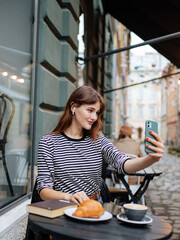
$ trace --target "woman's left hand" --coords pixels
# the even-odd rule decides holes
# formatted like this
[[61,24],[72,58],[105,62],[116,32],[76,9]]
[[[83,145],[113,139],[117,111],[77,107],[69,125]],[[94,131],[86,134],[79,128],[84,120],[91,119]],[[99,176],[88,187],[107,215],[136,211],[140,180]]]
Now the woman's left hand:
[[163,155],[164,153],[164,142],[160,136],[161,135],[159,135],[156,133],[152,131],[149,133],[157,139],[155,140],[151,138],[146,138],[146,142],[147,141],[153,144],[155,146],[149,145],[151,144],[146,144],[146,147],[151,150],[155,151],[155,153],[147,153],[149,157],[150,156],[154,158],[154,160],[158,161]]

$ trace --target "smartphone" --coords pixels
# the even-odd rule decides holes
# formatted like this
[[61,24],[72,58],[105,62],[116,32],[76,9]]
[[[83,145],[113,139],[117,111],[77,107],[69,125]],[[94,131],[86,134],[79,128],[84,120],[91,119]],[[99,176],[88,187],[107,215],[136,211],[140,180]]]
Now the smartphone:
[[151,130],[156,133],[158,133],[158,122],[150,120],[147,120],[145,123],[145,152],[148,153],[153,153],[155,152],[151,150],[146,147],[147,143],[149,145],[155,146],[153,144],[147,141],[146,140],[147,136],[149,138],[151,138],[156,140],[156,138],[149,133]]

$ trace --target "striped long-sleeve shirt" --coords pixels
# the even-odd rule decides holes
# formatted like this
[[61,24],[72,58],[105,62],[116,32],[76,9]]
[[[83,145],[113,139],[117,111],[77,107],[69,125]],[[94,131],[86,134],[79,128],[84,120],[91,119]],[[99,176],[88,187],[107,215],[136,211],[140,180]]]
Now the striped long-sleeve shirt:
[[50,188],[59,191],[68,193],[73,194],[77,192],[84,191],[88,195],[97,194],[100,190],[100,186],[102,170],[102,160],[103,158],[110,164],[116,168],[120,172],[124,172],[123,167],[124,163],[129,157],[121,152],[101,133],[99,137],[96,141],[87,136],[86,136],[81,139],[71,139],[62,133],[60,134],[52,134],[46,135],[42,137],[39,144],[38,155],[38,167],[37,188],[39,192],[44,188]]

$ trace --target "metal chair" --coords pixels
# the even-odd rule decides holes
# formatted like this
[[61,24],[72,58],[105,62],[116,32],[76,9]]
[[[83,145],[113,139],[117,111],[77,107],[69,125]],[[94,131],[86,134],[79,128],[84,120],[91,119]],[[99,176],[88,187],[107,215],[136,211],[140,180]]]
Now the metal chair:
[[[5,146],[7,142],[7,137],[10,126],[15,112],[15,104],[13,100],[7,95],[1,92],[0,93],[0,101],[1,99],[0,106],[0,150],[2,154],[2,155],[0,158],[1,161],[2,159],[4,169],[8,184],[11,196],[14,196],[14,191],[11,183],[11,179],[10,179],[8,170],[6,162]],[[11,109],[10,113],[7,113],[7,103],[8,101],[11,105]],[[7,121],[6,119],[7,116]]]
[[[125,178],[129,185],[132,192],[135,193],[138,188],[140,185],[141,177],[139,176],[130,176],[126,175]],[[126,152],[126,156],[127,155],[133,159],[134,158],[138,158],[138,156],[133,154],[127,154]],[[141,198],[141,200],[140,200],[143,205],[145,205],[145,203],[144,194]],[[133,177],[134,179],[134,180],[132,179]]]
[[[135,193],[138,188],[140,185],[141,177],[139,176],[135,176],[125,175],[125,177],[124,177],[130,188],[133,194],[134,193]],[[123,188],[125,190],[126,188],[119,178],[118,178],[114,172],[111,172],[111,180],[113,185],[114,186],[109,188],[110,192],[111,190],[112,189],[116,189],[113,191],[117,190],[116,191],[120,190],[119,191],[123,192]],[[131,158],[134,159],[132,158],[136,158],[138,157],[137,155],[125,153],[127,155]],[[145,205],[145,200],[143,195],[140,200],[143,205]]]

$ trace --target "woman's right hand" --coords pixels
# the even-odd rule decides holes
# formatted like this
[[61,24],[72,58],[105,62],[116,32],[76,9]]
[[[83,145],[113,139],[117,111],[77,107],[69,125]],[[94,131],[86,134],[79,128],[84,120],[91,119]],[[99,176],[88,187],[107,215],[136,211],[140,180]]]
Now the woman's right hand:
[[81,203],[84,201],[89,199],[89,198],[84,191],[80,191],[82,192],[78,192],[74,194],[66,194],[64,198],[65,198],[65,200],[73,202],[79,205]]
[[88,199],[90,198],[86,195],[86,193],[82,191],[80,192],[78,192],[74,194],[69,194],[64,192],[60,192],[49,188],[45,188],[40,191],[40,196],[42,200],[57,199],[59,199],[73,202],[79,205],[79,204]]

